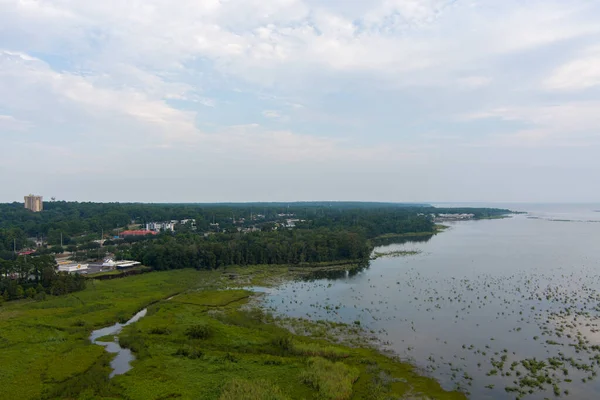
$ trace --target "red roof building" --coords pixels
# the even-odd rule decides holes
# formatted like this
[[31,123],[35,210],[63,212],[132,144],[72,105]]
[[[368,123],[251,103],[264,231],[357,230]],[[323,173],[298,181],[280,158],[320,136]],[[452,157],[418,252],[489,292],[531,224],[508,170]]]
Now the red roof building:
[[155,235],[158,233],[153,231],[147,230],[128,230],[126,231],[121,232],[121,236],[140,236],[151,235]]

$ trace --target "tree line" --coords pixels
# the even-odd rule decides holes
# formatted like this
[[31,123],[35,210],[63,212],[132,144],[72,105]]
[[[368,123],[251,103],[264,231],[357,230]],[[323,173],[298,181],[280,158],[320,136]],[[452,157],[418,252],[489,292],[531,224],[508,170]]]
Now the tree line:
[[46,294],[57,295],[61,295],[82,290],[85,288],[86,284],[85,278],[78,274],[71,274],[64,272],[58,272],[56,269],[56,263],[53,256],[46,255],[34,257],[21,256],[14,260],[0,260],[0,301],[14,300],[28,297],[30,298],[41,299],[45,298]]
[[231,265],[286,264],[314,263],[347,260],[364,260],[370,256],[370,245],[364,234],[358,231],[334,230],[319,228],[310,230],[285,230],[230,234],[219,234],[204,236],[192,234],[184,234],[172,236],[166,235],[160,238],[136,243],[119,255],[123,257],[130,257],[139,261],[143,264],[158,270],[183,268],[214,269]]
[[108,234],[117,229],[123,229],[132,223],[141,224],[157,221],[195,219],[198,232],[215,231],[213,223],[219,225],[218,231],[232,232],[238,228],[266,224],[290,218],[305,220],[308,228],[352,229],[363,228],[368,238],[387,233],[401,233],[431,230],[432,222],[430,215],[440,213],[473,213],[475,218],[499,215],[509,211],[486,208],[437,208],[422,204],[339,202],[254,203],[206,204],[163,204],[75,202],[54,201],[44,203],[44,212],[34,213],[25,209],[22,203],[0,204],[0,258],[13,259],[13,249],[19,250],[32,245],[27,238],[41,237],[51,246],[81,246],[100,238],[102,232]]

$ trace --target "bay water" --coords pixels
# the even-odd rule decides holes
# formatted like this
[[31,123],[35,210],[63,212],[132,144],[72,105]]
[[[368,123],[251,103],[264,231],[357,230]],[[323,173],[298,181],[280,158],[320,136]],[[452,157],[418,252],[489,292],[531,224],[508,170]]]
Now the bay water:
[[323,319],[359,325],[375,335],[383,347],[410,361],[423,372],[437,379],[447,389],[461,388],[473,399],[553,398],[557,393],[568,398],[583,399],[600,398],[600,382],[595,375],[600,366],[600,340],[598,318],[600,314],[600,205],[473,204],[477,207],[487,206],[508,208],[528,212],[505,219],[451,222],[448,229],[430,238],[416,238],[376,248],[375,252],[415,251],[415,255],[380,257],[358,273],[287,283],[277,288],[265,289],[264,305],[279,314],[316,320]]

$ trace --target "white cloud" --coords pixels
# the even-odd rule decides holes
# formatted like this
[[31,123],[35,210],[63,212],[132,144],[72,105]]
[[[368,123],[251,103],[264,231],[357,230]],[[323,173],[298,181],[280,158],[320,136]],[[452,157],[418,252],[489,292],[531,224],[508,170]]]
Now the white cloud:
[[25,131],[31,126],[30,122],[17,119],[15,117],[8,115],[0,115],[0,131]]
[[[475,120],[489,118],[495,118],[507,121],[516,121],[526,123],[530,127],[516,130],[512,133],[493,136],[491,140],[484,140],[484,144],[489,146],[504,144],[518,146],[587,146],[600,144],[600,134],[597,129],[600,124],[600,101],[580,101],[559,105],[528,106],[499,108],[487,111],[470,114],[463,117],[467,120]],[[479,140],[478,145],[483,142]]]
[[0,51],[0,93],[0,105],[7,107],[19,112],[32,112],[38,117],[45,115],[52,119],[52,108],[66,104],[74,110],[83,111],[93,116],[107,112],[114,116],[123,115],[137,120],[145,124],[154,131],[159,131],[163,134],[176,136],[189,135],[196,133],[192,114],[169,107],[157,96],[153,97],[147,93],[129,88],[118,90],[97,84],[103,80],[93,76],[83,76],[70,73],[60,73],[53,70],[43,61],[27,55],[19,53]]
[[[0,133],[19,131],[28,134],[6,135],[13,144],[0,152],[15,159],[28,155],[28,145],[45,165],[61,174],[77,170],[80,158],[60,155],[88,153],[90,148],[99,149],[98,165],[125,166],[142,177],[147,175],[148,161],[161,162],[152,173],[174,174],[204,168],[216,174],[237,175],[230,165],[263,163],[265,170],[279,172],[272,166],[292,165],[301,176],[304,163],[316,169],[315,180],[337,169],[347,174],[381,170],[419,174],[423,160],[431,161],[429,173],[448,168],[452,160],[436,166],[436,156],[443,153],[463,164],[470,161],[461,145],[541,147],[597,144],[599,98],[589,89],[600,85],[600,50],[589,45],[600,41],[600,3],[591,1],[534,0],[530,1],[376,0],[186,0],[106,1],[54,0],[0,0]],[[261,116],[268,119],[264,126],[251,123]],[[430,181],[430,176],[418,176],[417,182]]]
[[263,116],[264,116],[268,118],[280,118],[281,116],[279,112],[275,110],[265,110],[262,112]]
[[[124,140],[129,141],[127,147],[135,146],[136,141],[144,140],[152,147],[170,147],[184,145],[189,149],[196,148],[210,157],[212,152],[225,153],[232,157],[262,158],[294,162],[302,160],[323,158],[329,160],[347,157],[362,158],[374,156],[378,150],[371,148],[354,148],[342,142],[324,137],[297,134],[290,131],[270,131],[256,124],[244,126],[224,127],[214,134],[203,133],[194,124],[195,114],[171,107],[158,96],[162,91],[148,93],[130,88],[108,88],[101,85],[102,79],[95,76],[83,76],[53,71],[45,62],[30,56],[8,52],[0,52],[0,90],[5,96],[0,98],[0,106],[9,106],[18,112],[33,113],[32,106],[38,107],[42,104],[49,108],[36,111],[35,116],[43,126],[44,121],[63,122],[55,119],[54,109],[58,106],[65,113],[63,118],[82,113],[88,114],[87,120],[103,133],[104,138],[122,139],[118,147],[126,146]],[[101,128],[112,126],[102,121],[115,119],[120,117],[129,118],[131,129],[124,138],[119,131],[113,135]],[[10,100],[21,96],[34,86],[38,97],[34,106],[24,98],[19,103]],[[15,126],[23,124],[11,116],[0,116],[0,126],[7,124]],[[287,118],[275,110],[266,110],[262,113],[267,117],[282,120]],[[36,141],[37,148],[42,145]],[[58,152],[51,150],[58,156]]]
[[495,52],[508,52],[523,51],[575,38],[600,33],[600,28],[591,15],[585,15],[595,5],[589,2],[565,2],[534,0],[521,7],[515,2],[506,2],[507,5],[512,3],[513,7],[506,9],[492,8],[491,12],[497,11],[503,13],[502,18],[480,19],[471,27],[474,38],[484,41],[488,51]]
[[[166,0],[150,0],[142,3],[111,0],[91,3],[72,0],[55,0],[46,3],[6,1],[0,21],[6,31],[19,31],[37,38],[42,44],[32,40],[28,46],[36,50],[68,44],[86,63],[95,61],[106,67],[117,62],[133,64],[141,68],[181,69],[185,63],[198,57],[206,57],[222,70],[251,81],[284,83],[285,77],[318,73],[321,68],[336,71],[367,71],[386,74],[395,80],[402,79],[401,74],[426,68],[436,68],[438,74],[448,69],[462,68],[465,63],[479,59],[482,53],[519,51],[537,46],[598,32],[600,28],[593,18],[581,20],[582,6],[555,2],[536,2],[518,7],[498,7],[490,12],[486,3],[463,4],[447,0],[386,0],[373,2],[366,14],[342,15],[339,9],[312,7],[300,0],[227,1],[180,1],[176,7]],[[453,38],[446,37],[445,32],[455,30]],[[45,34],[40,34],[40,24]],[[410,82],[410,75],[403,79]]]
[[281,122],[289,122],[291,118],[287,115],[282,114],[280,111],[276,110],[265,110],[261,113],[264,117],[269,119],[274,120]]
[[380,4],[367,13],[364,18],[365,21],[371,29],[375,28],[379,30],[401,30],[410,27],[425,25],[434,21],[448,7],[454,4],[455,0],[382,0]]
[[488,86],[492,81],[493,80],[489,77],[481,76],[467,76],[469,77],[460,78],[459,77],[457,81],[459,85],[464,86],[471,88],[475,88],[479,87]]
[[574,90],[581,90],[600,85],[600,46],[596,46],[587,49],[582,57],[568,62],[555,70],[552,75],[543,82],[544,87],[549,90],[563,90],[567,91]]

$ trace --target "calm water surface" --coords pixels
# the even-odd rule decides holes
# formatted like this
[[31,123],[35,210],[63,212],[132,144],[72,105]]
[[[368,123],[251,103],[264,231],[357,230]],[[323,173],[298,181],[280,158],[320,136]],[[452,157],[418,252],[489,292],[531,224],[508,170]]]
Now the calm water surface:
[[[130,320],[123,324],[119,323],[115,323],[114,325],[99,329],[92,332],[89,339],[92,343],[104,346],[107,352],[112,353],[116,353],[116,355],[111,362],[111,367],[113,370],[110,375],[110,378],[126,373],[132,368],[130,364],[135,358],[130,349],[123,348],[119,345],[117,335],[121,332],[122,328],[138,321],[146,315],[148,309],[144,308],[133,316]],[[107,342],[99,341],[98,338],[114,334],[113,341]]]
[[[381,247],[376,251],[415,250],[421,252],[413,256],[380,258],[371,262],[370,267],[353,276],[291,283],[266,291],[265,304],[282,314],[313,319],[326,319],[350,323],[358,321],[400,356],[410,359],[449,389],[457,387],[469,392],[472,399],[514,399],[518,394],[504,390],[519,386],[519,379],[529,374],[520,361],[534,359],[546,362],[538,373],[553,382],[542,384],[544,389],[523,386],[524,391],[533,390],[523,398],[534,399],[553,398],[553,384],[557,386],[563,397],[582,399],[600,398],[600,382],[595,376],[600,356],[600,336],[597,325],[600,312],[600,211],[600,205],[511,205],[504,207],[530,212],[507,219],[450,223],[450,229],[424,242],[408,242]],[[555,368],[549,368],[550,361],[557,363]]]

